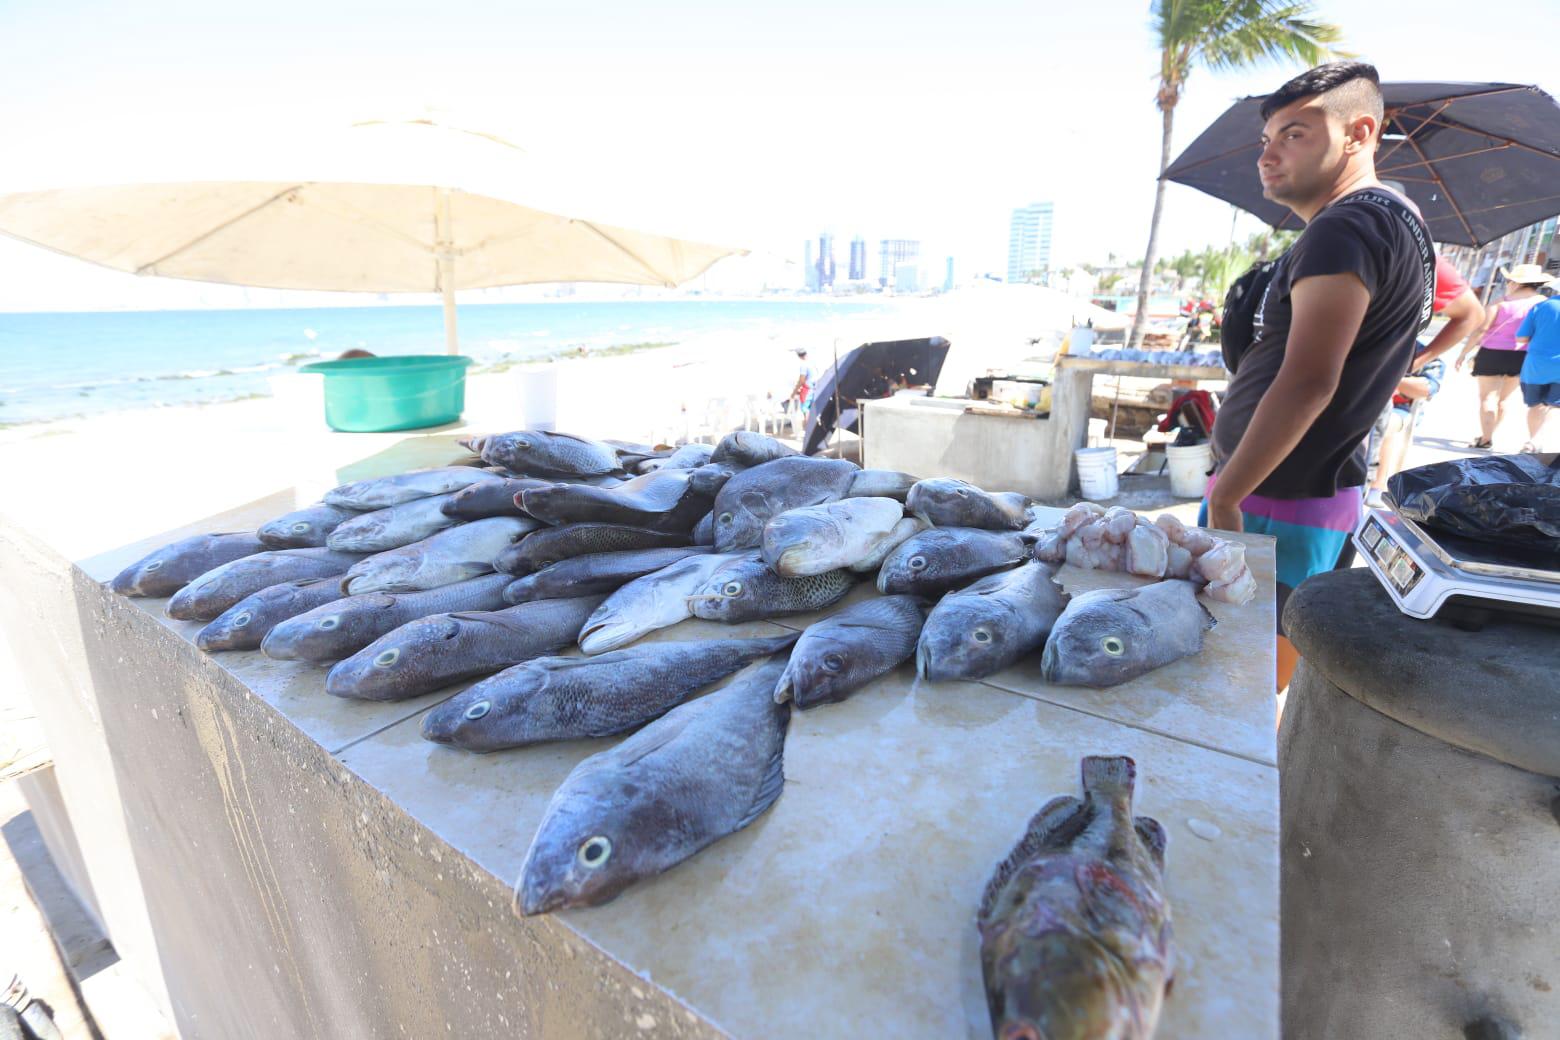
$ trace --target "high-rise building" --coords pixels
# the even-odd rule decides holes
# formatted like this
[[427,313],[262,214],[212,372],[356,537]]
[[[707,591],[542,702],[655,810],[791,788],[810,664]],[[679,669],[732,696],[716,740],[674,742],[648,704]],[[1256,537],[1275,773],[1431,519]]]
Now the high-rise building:
[[850,247],[849,270],[849,280],[854,281],[860,281],[866,279],[866,244],[864,238],[858,235],[853,238]]
[[1053,218],[1053,204],[1049,202],[1038,202],[1028,206],[1014,209],[1011,217],[1009,254],[1007,276],[1008,282],[1022,282],[1041,275],[1049,269]]
[[813,248],[815,243],[809,238],[804,244],[804,276],[806,289],[811,292],[815,292],[819,290],[817,269],[814,259]]
[[880,240],[880,272],[879,283],[882,288],[896,283],[895,272],[900,262],[915,261],[919,258],[920,242],[915,240]]
[[816,264],[817,280],[817,288],[821,291],[831,288],[835,280],[836,272],[835,261],[833,255],[833,234],[825,232],[819,236],[819,253]]

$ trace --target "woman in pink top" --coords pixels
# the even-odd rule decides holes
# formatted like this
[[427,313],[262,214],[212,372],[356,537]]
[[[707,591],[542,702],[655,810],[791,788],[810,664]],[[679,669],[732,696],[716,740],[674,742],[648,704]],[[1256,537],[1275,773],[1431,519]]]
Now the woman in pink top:
[[1494,433],[1504,418],[1508,401],[1517,389],[1525,352],[1515,341],[1515,333],[1529,310],[1544,299],[1537,289],[1551,279],[1538,264],[1521,264],[1509,270],[1503,268],[1501,272],[1507,283],[1504,298],[1486,309],[1486,318],[1480,330],[1469,338],[1455,365],[1460,371],[1469,357],[1473,355],[1472,373],[1478,381],[1481,436],[1470,447],[1490,449]]

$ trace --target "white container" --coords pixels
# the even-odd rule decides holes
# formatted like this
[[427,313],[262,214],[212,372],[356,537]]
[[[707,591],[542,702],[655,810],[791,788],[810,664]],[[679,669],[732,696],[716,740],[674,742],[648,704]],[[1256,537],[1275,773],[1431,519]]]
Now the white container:
[[1087,422],[1087,445],[1092,446],[1099,446],[1100,442],[1105,441],[1107,432],[1108,422],[1103,418],[1089,418]]
[[549,364],[537,367],[520,369],[515,375],[520,399],[520,420],[523,428],[544,431],[555,431],[557,427],[558,395],[558,368],[556,364]]
[[1211,443],[1205,442],[1200,444],[1178,447],[1170,444],[1165,447],[1172,496],[1180,498],[1203,498],[1208,480],[1208,472],[1212,467]]
[[1114,498],[1118,493],[1118,477],[1115,447],[1090,447],[1075,450],[1075,456],[1081,493],[1084,499],[1095,502]]

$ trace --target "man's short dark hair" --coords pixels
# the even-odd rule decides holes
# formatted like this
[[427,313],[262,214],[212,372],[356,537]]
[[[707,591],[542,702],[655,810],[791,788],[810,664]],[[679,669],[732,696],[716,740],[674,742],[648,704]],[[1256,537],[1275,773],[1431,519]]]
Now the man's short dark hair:
[[1274,113],[1298,101],[1324,95],[1323,104],[1329,113],[1345,121],[1361,113],[1372,115],[1380,128],[1385,116],[1378,72],[1372,64],[1356,61],[1340,61],[1317,66],[1288,81],[1263,101],[1259,112],[1265,122]]

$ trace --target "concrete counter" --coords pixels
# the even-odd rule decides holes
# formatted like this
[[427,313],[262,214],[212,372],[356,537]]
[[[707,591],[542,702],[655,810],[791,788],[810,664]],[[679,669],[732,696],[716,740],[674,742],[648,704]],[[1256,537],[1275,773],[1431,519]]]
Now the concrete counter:
[[[167,620],[160,601],[121,599],[97,583],[175,532],[72,566],[10,531],[0,541],[16,583],[5,600],[9,632],[34,644],[28,670],[79,658],[84,674],[75,695],[37,706],[51,736],[93,712],[105,740],[97,750],[56,747],[61,775],[107,756],[161,973],[184,1036],[816,1036],[987,1037],[973,914],[982,886],[1032,813],[1051,796],[1077,792],[1077,760],[1086,753],[1129,753],[1140,765],[1139,813],[1157,816],[1170,834],[1168,881],[1181,960],[1160,1037],[1278,1035],[1278,788],[1273,745],[1272,542],[1247,538],[1262,594],[1247,607],[1210,604],[1220,621],[1203,654],[1104,692],[1047,687],[1028,663],[981,683],[918,683],[904,667],[843,703],[794,715],[786,751],[786,788],[775,808],[750,827],[602,907],[523,921],[509,909],[509,890],[550,795],[574,764],[607,742],[575,742],[480,756],[422,742],[417,732],[422,712],[460,687],[401,704],[350,703],[323,694],[324,670],[249,653],[201,654],[190,641],[200,625]],[[729,627],[689,621],[654,638],[681,639],[805,627],[807,617]],[[191,528],[241,529],[293,507],[284,493]],[[1065,569],[1069,589],[1137,584],[1142,578]],[[65,627],[80,634],[75,647],[48,636]]]

